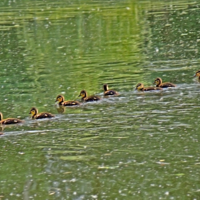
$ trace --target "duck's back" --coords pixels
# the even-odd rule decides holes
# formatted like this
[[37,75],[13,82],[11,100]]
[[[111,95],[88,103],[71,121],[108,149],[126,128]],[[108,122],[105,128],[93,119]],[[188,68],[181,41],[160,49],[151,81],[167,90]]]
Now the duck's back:
[[175,84],[168,82],[164,82],[166,83],[162,83],[159,87],[163,88],[174,87],[175,87]]
[[54,117],[54,115],[50,113],[42,112],[44,113],[41,113],[35,116],[34,118],[37,119],[50,118]]
[[101,98],[97,96],[90,96],[82,99],[87,102],[99,101]]
[[105,96],[112,95],[119,95],[119,93],[117,91],[113,90],[107,90],[109,91],[105,91],[104,94]]
[[66,101],[61,104],[64,106],[74,106],[79,105],[81,104],[77,101]]
[[23,121],[19,119],[15,118],[7,118],[9,119],[5,119],[1,121],[1,124],[13,124],[22,123]]
[[157,90],[162,90],[162,88],[158,87],[147,87],[142,89],[144,90],[142,91],[146,91]]

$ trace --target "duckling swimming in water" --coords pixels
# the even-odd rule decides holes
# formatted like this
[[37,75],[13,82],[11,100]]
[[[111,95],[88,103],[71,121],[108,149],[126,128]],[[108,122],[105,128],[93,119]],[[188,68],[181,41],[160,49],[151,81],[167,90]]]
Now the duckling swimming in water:
[[70,101],[72,100],[68,101],[65,101],[64,96],[63,95],[59,95],[56,97],[56,101],[54,102],[59,102],[59,105],[62,106],[76,106],[81,104],[77,101]]
[[80,93],[79,98],[81,96],[82,97],[82,101],[88,102],[97,101],[101,99],[100,97],[96,96],[88,96],[86,91],[84,90],[83,89]]
[[200,80],[200,70],[198,70],[194,75],[193,77],[198,77],[199,82]]
[[171,87],[175,87],[176,85],[172,83],[168,82],[162,83],[162,79],[158,77],[158,79],[157,77],[154,81],[154,84],[156,84],[156,87],[166,88]]
[[158,87],[146,87],[146,89],[142,83],[138,83],[136,86],[136,90],[141,91],[145,91],[158,90],[162,90],[162,88]]
[[3,119],[3,115],[0,111],[0,124],[6,125],[11,124],[21,123],[25,121],[15,118],[11,118]]
[[56,117],[50,113],[45,112],[39,113],[38,114],[38,109],[34,107],[32,107],[29,113],[30,114],[31,114],[32,119],[38,119],[49,118]]
[[116,95],[116,96],[120,94],[116,91],[114,90],[109,90],[108,88],[108,84],[104,84],[103,86],[104,90],[104,96],[115,95]]

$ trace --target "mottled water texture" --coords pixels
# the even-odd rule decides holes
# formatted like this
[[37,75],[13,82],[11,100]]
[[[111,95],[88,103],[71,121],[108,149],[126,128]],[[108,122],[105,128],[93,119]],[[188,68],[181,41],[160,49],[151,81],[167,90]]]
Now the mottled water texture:
[[[200,69],[200,4],[195,1],[99,1],[83,0],[66,1],[62,0],[54,1],[47,0],[43,1],[21,0],[9,1],[5,0],[0,2],[0,86],[1,90],[0,101],[0,111],[6,117],[18,117],[25,120],[25,124],[2,127],[0,139],[0,199],[5,200],[27,199],[45,200],[57,199],[84,200],[88,199],[109,200],[128,200],[132,199],[143,200],[167,199],[196,200],[200,198],[200,149],[199,145],[200,127],[200,83],[193,76],[196,71]],[[93,103],[86,103],[76,108],[67,108],[63,110],[56,110],[55,99],[58,94],[63,94],[66,100],[79,100],[78,95],[83,88],[91,95],[96,94],[102,97],[101,101]],[[156,77],[160,77],[165,81],[173,82],[178,87],[145,93],[135,91],[136,84],[141,82],[146,86],[153,86],[153,82]],[[56,115],[55,119],[39,120],[32,120],[28,114],[32,106],[37,106],[40,112],[47,111]],[[120,96],[108,98],[103,98],[103,87],[105,83],[119,92]]]

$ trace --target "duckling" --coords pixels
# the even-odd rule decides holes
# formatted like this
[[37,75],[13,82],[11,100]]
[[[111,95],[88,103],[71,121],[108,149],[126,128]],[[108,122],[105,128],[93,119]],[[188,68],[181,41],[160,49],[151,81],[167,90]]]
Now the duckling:
[[21,123],[25,121],[15,118],[11,118],[3,119],[3,115],[0,111],[0,123],[4,125],[12,124]]
[[38,109],[34,107],[32,107],[29,113],[30,114],[32,115],[32,119],[36,119],[49,118],[56,117],[50,113],[45,112],[41,113],[38,113]]
[[199,82],[200,80],[200,70],[198,70],[194,75],[193,77],[198,77]]
[[103,86],[104,90],[104,96],[113,95],[119,95],[119,93],[117,91],[113,90],[109,90],[108,88],[108,84],[104,84]]
[[86,91],[84,90],[83,89],[80,93],[79,98],[81,96],[82,97],[82,101],[88,102],[97,101],[101,99],[100,97],[96,96],[88,96]]
[[146,89],[142,83],[138,83],[136,86],[136,90],[141,91],[145,91],[158,90],[162,90],[162,88],[158,87],[146,87]]
[[162,83],[162,79],[158,77],[158,79],[157,77],[154,81],[154,84],[156,84],[156,87],[166,88],[169,87],[175,87],[176,85],[172,83],[168,82]]
[[63,95],[59,95],[56,97],[56,101],[54,102],[59,102],[59,105],[62,106],[74,106],[79,105],[81,104],[77,101],[65,101],[64,96]]

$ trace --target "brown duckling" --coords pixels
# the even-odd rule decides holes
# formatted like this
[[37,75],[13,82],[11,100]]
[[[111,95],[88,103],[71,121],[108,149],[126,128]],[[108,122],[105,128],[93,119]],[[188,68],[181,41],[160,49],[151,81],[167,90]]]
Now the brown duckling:
[[64,96],[63,95],[59,95],[56,97],[56,101],[54,102],[59,102],[59,105],[62,106],[76,106],[81,104],[77,101],[70,101],[72,100],[68,101],[65,101]]
[[56,117],[50,113],[45,112],[41,113],[38,113],[38,109],[34,107],[32,107],[29,113],[30,115],[31,113],[32,117],[31,115],[32,119],[38,119],[49,118]]
[[156,87],[166,88],[171,87],[175,87],[176,85],[172,83],[168,82],[162,83],[162,79],[158,77],[158,79],[157,77],[154,81],[154,84],[156,84]]
[[109,90],[108,88],[108,84],[104,84],[103,86],[104,90],[104,96],[113,95],[119,95],[119,93],[117,91],[113,90]]
[[79,98],[81,96],[82,97],[82,101],[88,102],[97,101],[101,99],[100,97],[96,96],[88,96],[86,91],[84,90],[83,89],[80,93]]
[[193,77],[198,77],[199,82],[200,80],[200,70],[198,70],[194,75]]
[[158,87],[146,87],[146,89],[142,83],[138,83],[136,86],[136,90],[141,91],[145,91],[158,90],[162,90],[162,88]]
[[3,119],[3,115],[0,111],[0,123],[4,125],[8,124],[12,124],[21,123],[25,121],[15,118],[11,118]]

